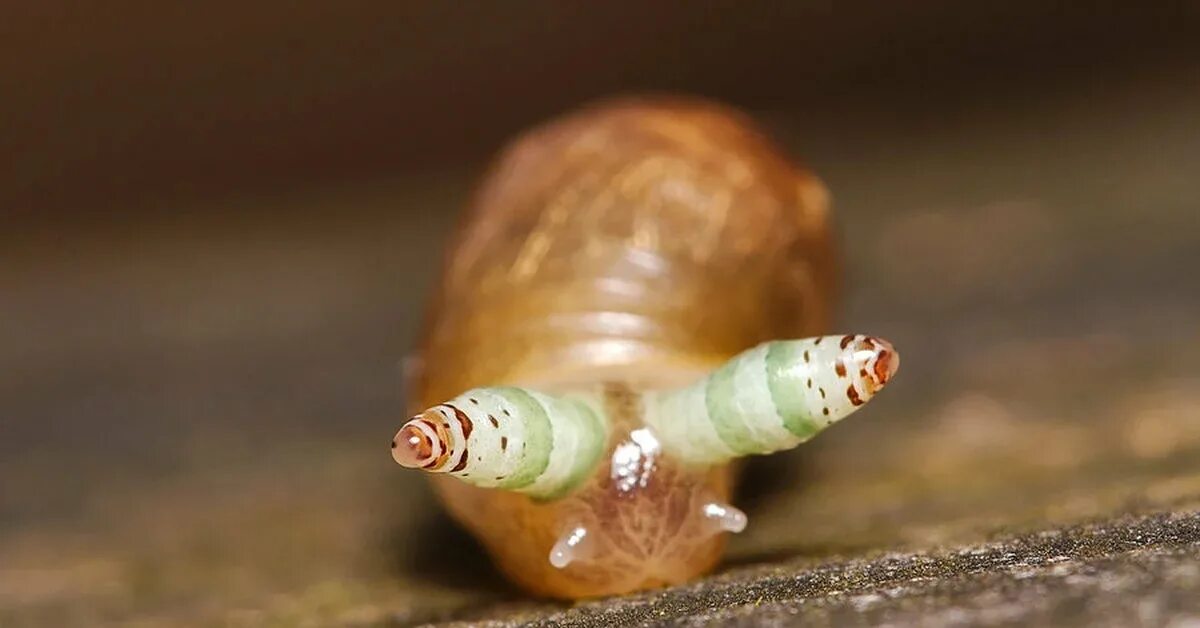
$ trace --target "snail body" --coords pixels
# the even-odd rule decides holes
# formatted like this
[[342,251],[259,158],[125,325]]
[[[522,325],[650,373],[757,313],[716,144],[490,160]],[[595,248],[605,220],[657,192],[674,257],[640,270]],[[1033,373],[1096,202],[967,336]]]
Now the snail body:
[[440,289],[431,302],[411,383],[410,418],[392,441],[393,456],[402,466],[426,470],[449,513],[479,539],[505,574],[533,593],[565,599],[615,594],[685,581],[711,569],[719,559],[726,533],[741,531],[747,518],[730,503],[735,459],[792,448],[867,402],[894,374],[899,358],[888,342],[863,335],[815,336],[827,328],[833,289],[832,250],[824,187],[811,175],[791,165],[739,114],[707,102],[629,100],[588,108],[527,133],[505,151],[485,179],[445,258]]

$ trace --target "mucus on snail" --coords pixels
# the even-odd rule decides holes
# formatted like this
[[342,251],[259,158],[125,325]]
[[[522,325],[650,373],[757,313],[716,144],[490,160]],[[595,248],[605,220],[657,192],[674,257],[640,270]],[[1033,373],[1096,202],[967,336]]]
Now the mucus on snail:
[[814,176],[792,164],[743,116],[725,107],[699,100],[627,99],[586,108],[529,132],[506,150],[485,178],[445,257],[439,291],[432,298],[410,384],[412,415],[390,443],[398,464],[427,472],[452,516],[479,539],[505,574],[533,593],[566,599],[616,594],[684,582],[715,567],[729,532],[741,532],[747,516],[730,503],[737,458],[791,449],[864,405],[895,376],[900,357],[887,341],[863,334],[825,335],[833,296],[833,250],[825,189]]

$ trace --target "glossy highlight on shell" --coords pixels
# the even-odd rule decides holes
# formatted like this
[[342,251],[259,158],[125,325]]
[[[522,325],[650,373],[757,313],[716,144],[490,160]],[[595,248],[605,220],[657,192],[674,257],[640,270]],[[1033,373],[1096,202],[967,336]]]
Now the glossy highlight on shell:
[[824,335],[833,296],[832,250],[824,187],[810,174],[792,165],[740,115],[717,105],[693,100],[626,100],[591,107],[532,131],[507,149],[484,182],[447,255],[439,291],[433,298],[409,387],[411,415],[391,440],[392,456],[401,466],[427,473],[451,514],[481,541],[503,572],[533,593],[567,599],[613,594],[683,582],[711,569],[719,559],[726,533],[743,531],[748,517],[731,503],[735,459],[789,450],[860,408],[888,383],[900,365],[897,351],[883,339],[864,335]]

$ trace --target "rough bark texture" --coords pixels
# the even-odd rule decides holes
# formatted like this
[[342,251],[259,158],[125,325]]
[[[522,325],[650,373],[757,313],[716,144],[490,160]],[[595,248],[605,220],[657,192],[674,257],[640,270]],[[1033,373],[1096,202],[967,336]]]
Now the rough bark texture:
[[448,524],[419,478],[394,466],[385,445],[402,418],[398,368],[449,215],[465,201],[466,173],[200,206],[143,217],[136,230],[117,218],[69,227],[30,215],[0,235],[0,373],[0,625],[408,625],[431,622],[568,625],[1191,625],[1200,620],[1200,297],[1194,270],[1200,261],[1194,168],[1200,157],[1193,127],[1200,96],[1187,81],[1146,79],[1105,90],[1132,98],[1048,97],[1003,112],[964,112],[917,131],[842,112],[833,119],[773,120],[781,135],[830,185],[845,256],[846,306],[836,327],[889,337],[905,355],[898,378],[872,406],[796,452],[751,465],[739,500],[751,517],[718,573],[695,583],[644,595],[566,605],[529,600],[506,586],[467,537]]

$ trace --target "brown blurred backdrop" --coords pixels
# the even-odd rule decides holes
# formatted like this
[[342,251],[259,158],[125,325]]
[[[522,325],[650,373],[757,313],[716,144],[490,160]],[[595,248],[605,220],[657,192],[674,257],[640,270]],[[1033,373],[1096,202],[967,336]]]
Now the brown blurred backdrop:
[[410,2],[292,3],[213,3],[201,9],[146,3],[10,3],[0,16],[0,147],[6,160],[0,180],[0,205],[8,212],[84,205],[93,209],[153,205],[160,199],[286,188],[305,183],[388,177],[477,160],[518,130],[588,99],[631,90],[685,90],[760,109],[852,122],[856,113],[913,126],[933,124],[966,107],[998,110],[1085,90],[1102,93],[1133,72],[1167,73],[1194,69],[1196,3],[1095,3],[1084,9],[1044,2],[660,3],[456,3]]
[[[382,448],[400,413],[399,367],[433,271],[429,262],[489,155],[518,131],[594,98],[629,92],[682,90],[745,107],[831,187],[847,264],[842,323],[892,338],[906,355],[901,379],[873,411],[908,432],[958,434],[943,449],[1030,444],[995,426],[1026,418],[1067,425],[1060,449],[1079,454],[1129,441],[1118,428],[1111,443],[1088,440],[1118,407],[1127,416],[1142,393],[1188,417],[1200,407],[1195,371],[1200,290],[1190,269],[1200,260],[1197,167],[1200,161],[1200,4],[1096,2],[1085,9],[1044,2],[664,3],[291,3],[268,1],[187,8],[161,3],[7,3],[0,12],[0,553],[24,569],[0,570],[0,618],[62,620],[130,615],[222,617],[227,608],[262,608],[265,593],[301,598],[331,576],[356,582],[339,609],[393,600],[383,613],[427,602],[432,594],[416,585],[395,593],[406,572],[375,567],[379,555],[404,551],[405,517],[424,521],[428,495],[414,477],[396,472]],[[1200,428],[1168,421],[1128,455],[1167,458],[1200,441]],[[867,423],[830,435],[828,467],[871,474],[851,445],[880,425]],[[766,514],[742,554],[804,551]],[[863,532],[863,547],[897,541]]]

